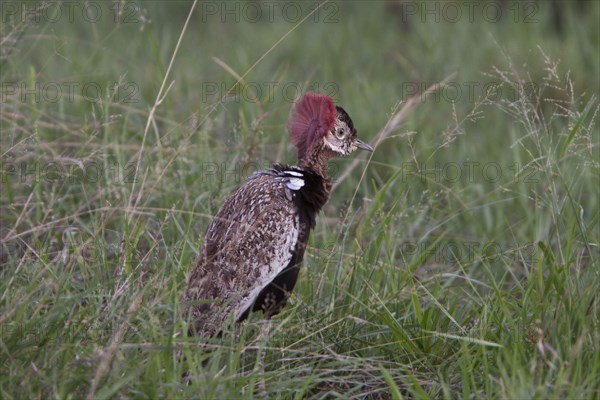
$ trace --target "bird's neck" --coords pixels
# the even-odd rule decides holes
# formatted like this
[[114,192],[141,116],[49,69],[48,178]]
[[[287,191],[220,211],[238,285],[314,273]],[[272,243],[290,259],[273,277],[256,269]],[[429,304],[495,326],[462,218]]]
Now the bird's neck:
[[323,143],[316,143],[299,161],[298,163],[300,167],[310,169],[316,173],[328,183],[330,180],[328,169],[328,160],[334,156],[333,152],[325,147]]
[[333,152],[327,148],[321,142],[312,147],[311,151],[307,152],[298,161],[298,166],[305,171],[304,175],[304,185],[299,192],[300,196],[295,197],[300,206],[299,209],[304,217],[304,221],[308,224],[306,226],[308,230],[314,228],[316,221],[316,216],[330,198],[332,184],[328,171],[328,162],[330,158],[334,156]]

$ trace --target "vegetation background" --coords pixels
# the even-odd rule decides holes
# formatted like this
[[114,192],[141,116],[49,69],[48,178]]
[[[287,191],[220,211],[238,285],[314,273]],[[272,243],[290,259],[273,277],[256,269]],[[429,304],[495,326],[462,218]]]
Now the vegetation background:
[[[0,316],[0,398],[262,398],[261,384],[271,398],[600,398],[599,264],[600,138],[598,127],[600,3],[596,1],[516,2],[411,2],[407,1],[353,2],[133,1],[1,2],[1,75]],[[284,128],[293,99],[309,90],[329,94],[351,114],[361,138],[376,146],[376,152],[333,161],[331,171],[337,180],[332,199],[319,216],[298,285],[286,310],[275,319],[270,340],[256,340],[261,315],[205,344],[181,334],[187,322],[180,317],[186,276],[208,224],[224,199],[254,171],[273,161],[294,162],[295,156]],[[262,350],[265,355],[263,371],[257,366]]]

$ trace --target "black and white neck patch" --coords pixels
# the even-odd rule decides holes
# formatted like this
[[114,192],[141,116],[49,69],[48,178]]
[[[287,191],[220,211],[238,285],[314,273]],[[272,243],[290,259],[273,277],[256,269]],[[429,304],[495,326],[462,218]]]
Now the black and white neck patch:
[[331,183],[328,178],[324,178],[311,169],[293,165],[287,165],[275,163],[271,169],[256,171],[249,179],[251,180],[264,175],[272,177],[273,181],[285,188],[284,192],[287,199],[295,203],[300,213],[306,213],[311,229],[314,225],[316,215],[323,206],[328,200],[331,187]]
[[277,172],[276,180],[285,182],[287,188],[293,191],[298,191],[305,186],[305,177],[304,172],[302,169],[291,166],[281,170]]

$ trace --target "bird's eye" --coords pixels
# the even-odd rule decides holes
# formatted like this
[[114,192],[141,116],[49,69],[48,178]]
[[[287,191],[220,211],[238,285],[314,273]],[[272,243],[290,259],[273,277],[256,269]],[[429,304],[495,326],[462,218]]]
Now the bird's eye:
[[342,138],[344,134],[344,130],[341,128],[337,128],[335,131],[335,136],[338,138]]

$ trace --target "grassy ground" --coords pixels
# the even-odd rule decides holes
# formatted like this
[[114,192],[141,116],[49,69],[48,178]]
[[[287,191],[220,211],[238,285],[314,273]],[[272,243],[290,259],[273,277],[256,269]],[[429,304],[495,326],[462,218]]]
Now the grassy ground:
[[[28,3],[2,2],[1,202],[0,333],[0,398],[185,398],[260,398],[260,382],[272,398],[600,398],[599,264],[600,212],[598,103],[599,89],[599,2],[562,3],[560,24],[545,3],[475,3],[472,13],[462,3],[327,3],[311,15],[312,2],[272,3],[257,14],[256,3],[199,3],[187,27],[183,27],[192,2],[114,2]],[[377,146],[372,158],[362,153],[331,163],[331,173],[339,179],[331,200],[320,215],[297,287],[286,310],[276,318],[269,342],[256,341],[260,316],[204,345],[178,334],[186,325],[180,316],[185,277],[207,226],[225,197],[254,170],[272,161],[294,162],[294,155],[284,128],[293,97],[310,89],[329,94],[351,114],[361,138]],[[266,347],[264,375],[257,368],[258,354]],[[447,83],[425,97],[427,87],[443,80]],[[189,386],[180,379],[186,370],[193,379]],[[185,34],[173,58],[181,31]]]

